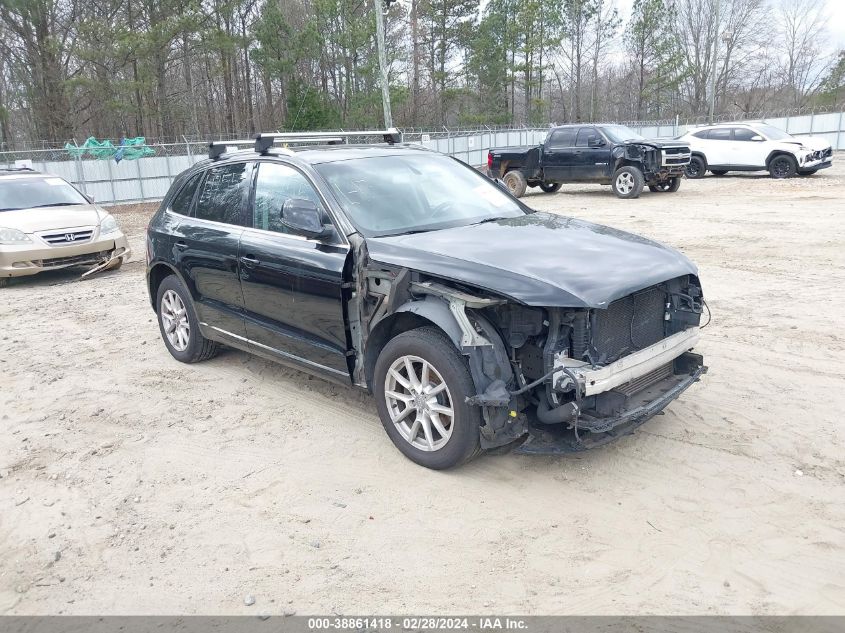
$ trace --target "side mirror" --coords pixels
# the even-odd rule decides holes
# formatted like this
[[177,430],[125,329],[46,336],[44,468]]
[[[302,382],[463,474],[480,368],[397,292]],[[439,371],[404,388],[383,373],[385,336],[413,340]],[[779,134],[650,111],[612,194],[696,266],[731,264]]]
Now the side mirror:
[[605,145],[605,140],[599,137],[591,137],[589,140],[589,147],[601,147]]
[[755,135],[751,137],[750,141],[760,142],[764,140],[762,136],[758,135]]
[[310,238],[317,238],[324,237],[329,234],[330,228],[323,224],[322,214],[316,203],[310,200],[293,198],[285,201],[281,210],[282,223],[294,233]]

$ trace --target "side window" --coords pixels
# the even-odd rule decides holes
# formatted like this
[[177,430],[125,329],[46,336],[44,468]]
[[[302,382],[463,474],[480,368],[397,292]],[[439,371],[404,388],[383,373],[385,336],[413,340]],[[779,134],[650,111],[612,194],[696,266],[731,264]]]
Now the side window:
[[562,128],[552,132],[549,139],[549,147],[560,148],[571,147],[575,145],[575,137],[577,128]]
[[751,141],[752,137],[757,135],[756,132],[748,128],[734,128],[734,140],[739,141]]
[[709,131],[709,140],[713,140],[722,141],[731,140],[731,128],[714,128]]
[[694,137],[701,139],[708,139],[710,130],[703,130],[693,134]]
[[297,170],[284,164],[268,162],[259,162],[256,182],[254,203],[251,215],[252,224],[254,228],[272,231],[280,233],[289,233],[281,220],[282,207],[287,199],[307,199],[322,207],[319,196],[305,176]]
[[202,171],[191,177],[185,185],[183,186],[172,200],[170,206],[170,211],[182,215],[186,216],[190,215],[191,207],[196,190],[202,175]]
[[252,163],[235,163],[212,168],[208,170],[195,206],[194,217],[201,219],[236,225],[243,225],[242,213],[244,197],[249,188],[249,184],[252,168]]
[[581,128],[578,133],[576,145],[578,147],[589,147],[591,140],[599,138],[599,136],[595,128]]

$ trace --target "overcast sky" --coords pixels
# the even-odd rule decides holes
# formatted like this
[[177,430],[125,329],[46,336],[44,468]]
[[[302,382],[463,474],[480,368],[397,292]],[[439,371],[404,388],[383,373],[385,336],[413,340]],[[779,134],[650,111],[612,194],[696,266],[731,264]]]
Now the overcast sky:
[[[816,0],[825,6],[828,17],[827,26],[829,37],[829,52],[836,52],[845,48],[845,0]],[[623,21],[627,21],[634,0],[615,0]]]

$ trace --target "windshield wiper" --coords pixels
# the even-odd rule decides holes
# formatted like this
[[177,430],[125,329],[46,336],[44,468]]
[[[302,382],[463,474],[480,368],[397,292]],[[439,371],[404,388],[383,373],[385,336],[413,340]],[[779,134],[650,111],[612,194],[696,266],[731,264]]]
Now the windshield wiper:
[[55,203],[49,203],[37,205],[32,205],[34,206],[28,208],[38,208],[60,206],[80,206],[84,203],[76,202],[57,202]]
[[507,217],[497,217],[499,216],[495,217],[486,218],[477,222],[471,224],[470,226],[478,225],[486,223],[494,222],[496,221],[508,219]]

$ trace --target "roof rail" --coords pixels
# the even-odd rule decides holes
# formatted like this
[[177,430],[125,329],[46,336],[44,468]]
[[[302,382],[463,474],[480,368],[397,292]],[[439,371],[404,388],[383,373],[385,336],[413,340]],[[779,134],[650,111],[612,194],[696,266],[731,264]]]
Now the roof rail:
[[231,147],[239,145],[252,145],[255,141],[252,139],[243,139],[245,140],[211,141],[208,145],[208,155],[210,159],[217,159],[223,154],[227,152],[227,147]]
[[309,132],[287,133],[258,133],[255,138],[255,150],[259,153],[264,153],[268,150],[278,141],[289,143],[298,143],[321,142],[327,144],[333,144],[348,143],[350,137],[364,137],[381,136],[384,142],[390,144],[401,142],[403,136],[395,127],[384,130],[379,130],[344,132]]

